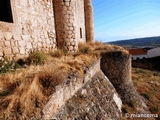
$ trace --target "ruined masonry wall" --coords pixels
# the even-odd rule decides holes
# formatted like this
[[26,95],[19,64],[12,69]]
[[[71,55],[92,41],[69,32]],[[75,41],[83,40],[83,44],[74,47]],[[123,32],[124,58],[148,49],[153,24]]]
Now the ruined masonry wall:
[[[14,23],[9,24],[11,28],[10,30],[0,30],[0,57],[4,56],[2,55],[8,56],[10,57],[15,56],[19,57],[26,56],[31,49],[41,49],[47,51],[51,50],[55,50],[57,46],[56,40],[55,29],[54,19],[53,6],[52,0],[14,0],[16,1],[11,1],[11,3],[13,18]],[[4,26],[9,23],[5,23],[1,22],[1,26]]]
[[82,120],[87,119],[87,117],[90,119],[106,119],[108,118],[117,119],[121,117],[121,112],[122,102],[113,86],[108,79],[102,72],[100,69],[100,60],[98,60],[91,65],[87,68],[86,73],[83,78],[77,78],[77,76],[71,76],[66,79],[65,82],[57,86],[56,87],[56,91],[52,95],[43,110],[43,118],[46,119],[52,119],[59,120],[63,119],[64,120],[73,119],[77,119]]
[[[121,110],[122,102],[117,95],[115,90],[110,82],[101,71],[97,73],[96,73],[92,80],[87,82],[78,92],[74,94],[72,98],[68,100],[64,106],[60,109],[59,109],[55,115],[53,115],[52,119],[57,120],[76,120],[74,119],[81,120],[120,120],[121,118]],[[119,108],[118,109],[118,104],[121,107]]]

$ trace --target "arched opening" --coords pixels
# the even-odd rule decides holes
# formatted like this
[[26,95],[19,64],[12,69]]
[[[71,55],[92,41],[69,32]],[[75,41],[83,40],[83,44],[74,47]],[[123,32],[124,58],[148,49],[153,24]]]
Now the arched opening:
[[0,0],[0,21],[9,22],[13,23],[12,12],[11,7],[10,0]]

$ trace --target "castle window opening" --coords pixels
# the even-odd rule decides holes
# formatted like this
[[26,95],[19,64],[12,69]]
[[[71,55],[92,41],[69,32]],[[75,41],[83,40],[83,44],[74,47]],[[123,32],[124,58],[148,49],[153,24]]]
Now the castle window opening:
[[80,28],[80,38],[82,38],[82,28]]
[[0,0],[0,21],[8,22],[13,23],[12,12],[11,7],[10,0]]

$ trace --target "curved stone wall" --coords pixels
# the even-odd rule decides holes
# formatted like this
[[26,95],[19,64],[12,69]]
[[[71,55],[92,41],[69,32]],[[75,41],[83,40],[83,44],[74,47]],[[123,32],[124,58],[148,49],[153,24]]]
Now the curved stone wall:
[[124,52],[118,51],[114,51],[116,52],[110,52],[104,53],[102,54],[101,63],[101,68],[102,70],[109,79],[115,88],[118,93],[121,97],[121,98],[124,103],[127,102],[136,102],[138,106],[139,105],[143,107],[147,107],[142,105],[144,105],[144,103],[143,98],[137,93],[132,82],[131,77],[131,55],[123,53]]
[[85,23],[84,16],[85,18],[84,12],[85,14],[84,7],[84,1],[82,0],[55,0],[53,1],[54,5],[55,16],[56,30],[58,45],[58,47],[62,49],[66,49],[70,51],[71,52],[76,51],[78,48],[78,42],[84,42],[86,41],[85,34]]

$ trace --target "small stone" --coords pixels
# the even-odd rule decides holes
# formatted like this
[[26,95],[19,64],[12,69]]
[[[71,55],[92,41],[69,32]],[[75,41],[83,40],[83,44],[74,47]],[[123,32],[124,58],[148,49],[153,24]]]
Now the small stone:
[[12,49],[14,55],[15,54],[19,53],[19,51],[17,47],[13,47]]
[[6,47],[10,47],[11,43],[10,45],[10,41],[5,41],[5,45]]
[[3,39],[4,37],[4,36],[3,32],[0,32],[0,39]]
[[69,2],[65,2],[65,6],[69,6],[70,5]]
[[29,35],[22,35],[22,39],[28,41],[29,39]]
[[18,48],[20,49],[20,54],[25,54],[25,48],[23,47]]
[[23,40],[20,38],[22,37],[18,35],[14,35],[13,38],[15,40]]
[[32,49],[32,45],[30,41],[29,44],[28,42],[26,46],[27,48],[28,49]]
[[7,47],[6,47],[2,50],[4,50],[4,54],[7,55],[11,55],[12,53],[11,48]]
[[20,47],[24,47],[26,45],[25,42],[26,41],[21,40],[23,41],[18,41],[18,43]]
[[72,51],[73,50],[73,46],[69,46],[69,50]]
[[3,56],[3,52],[0,52],[0,56]]
[[12,36],[13,35],[9,32],[4,32],[4,36],[6,40],[11,40]]
[[0,40],[0,46],[3,47],[4,47],[4,42]]

